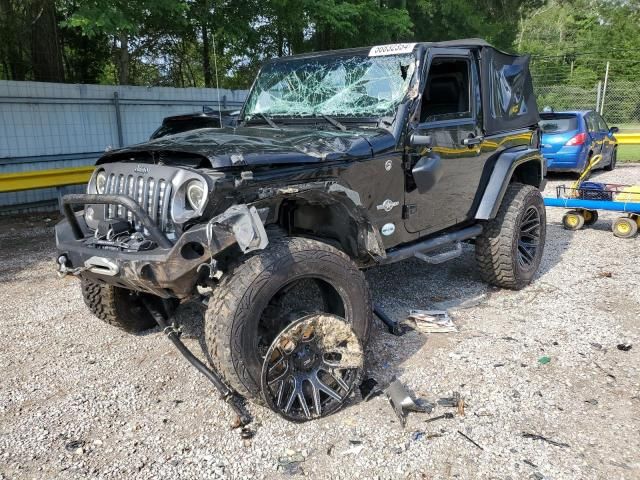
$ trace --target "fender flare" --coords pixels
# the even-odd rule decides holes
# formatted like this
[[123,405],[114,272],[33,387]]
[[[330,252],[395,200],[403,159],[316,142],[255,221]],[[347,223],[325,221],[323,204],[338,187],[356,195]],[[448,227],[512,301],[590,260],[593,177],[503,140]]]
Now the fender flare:
[[495,217],[497,213],[509,184],[517,168],[527,163],[534,162],[539,164],[540,171],[540,175],[536,182],[531,184],[539,188],[543,188],[544,184],[545,170],[545,162],[539,150],[530,148],[520,148],[516,150],[513,149],[502,152],[498,158],[494,166],[488,183],[476,212],[475,219],[480,220],[489,220]]

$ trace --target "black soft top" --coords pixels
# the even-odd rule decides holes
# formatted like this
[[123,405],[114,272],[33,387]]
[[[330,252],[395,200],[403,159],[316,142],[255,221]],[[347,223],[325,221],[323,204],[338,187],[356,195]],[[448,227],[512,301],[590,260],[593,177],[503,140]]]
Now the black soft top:
[[[479,58],[483,109],[483,127],[486,134],[535,127],[540,120],[529,67],[530,56],[508,54],[497,49],[483,39],[470,38],[437,42],[417,42],[413,48],[462,48],[476,50]],[[332,55],[340,56],[368,54],[373,47],[359,47],[357,48],[306,53],[273,59],[269,62],[282,62],[290,60]],[[415,42],[408,42],[404,45],[410,45]]]

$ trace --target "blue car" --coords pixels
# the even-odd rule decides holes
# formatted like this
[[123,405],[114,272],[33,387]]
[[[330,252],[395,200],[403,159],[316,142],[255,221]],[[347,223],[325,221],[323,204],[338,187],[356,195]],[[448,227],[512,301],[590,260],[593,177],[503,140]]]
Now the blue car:
[[603,158],[595,167],[610,170],[615,169],[617,154],[617,141],[614,135],[618,130],[617,126],[609,128],[603,118],[596,112],[592,110],[579,111],[545,112],[540,114],[541,119],[539,123],[542,132],[541,143],[541,151],[547,163],[547,170],[551,172],[583,172],[593,155],[602,154]]

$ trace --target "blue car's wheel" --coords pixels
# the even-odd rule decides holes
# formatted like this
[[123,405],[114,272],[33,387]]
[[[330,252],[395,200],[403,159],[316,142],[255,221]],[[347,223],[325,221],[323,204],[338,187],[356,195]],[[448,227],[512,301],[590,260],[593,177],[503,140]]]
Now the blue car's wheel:
[[610,163],[606,166],[603,168],[608,171],[612,171],[616,166],[617,160],[617,148],[614,148],[613,152],[611,154]]

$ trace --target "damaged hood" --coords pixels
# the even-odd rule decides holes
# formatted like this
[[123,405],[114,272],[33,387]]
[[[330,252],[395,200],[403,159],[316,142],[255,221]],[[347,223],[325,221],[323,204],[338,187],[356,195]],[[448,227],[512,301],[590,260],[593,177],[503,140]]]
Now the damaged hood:
[[[172,156],[179,158],[181,153],[207,158],[213,168],[236,167],[247,165],[284,165],[314,163],[328,161],[362,160],[395,147],[395,139],[391,133],[386,130],[377,128],[342,131],[285,128],[281,130],[271,128],[241,127],[242,128],[204,129],[190,131],[107,153],[99,160],[98,164],[125,160],[144,161],[156,160],[160,155],[165,164],[170,164]],[[148,154],[147,158],[140,154]]]

